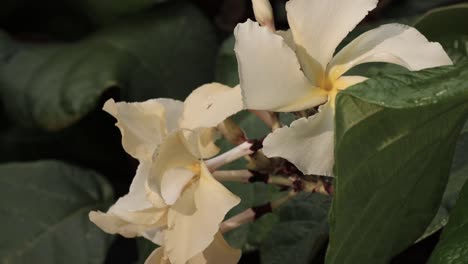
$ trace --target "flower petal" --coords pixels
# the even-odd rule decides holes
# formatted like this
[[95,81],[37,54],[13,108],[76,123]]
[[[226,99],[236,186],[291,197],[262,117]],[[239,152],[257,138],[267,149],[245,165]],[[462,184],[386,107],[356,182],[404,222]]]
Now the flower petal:
[[452,62],[439,43],[430,42],[418,31],[414,28],[399,24],[386,24],[362,34],[346,46],[338,53],[330,64],[330,73],[332,77],[338,77],[354,66],[364,63],[371,62],[386,62],[400,65],[412,71],[428,68],[447,65],[452,65]]
[[158,102],[164,107],[165,113],[166,128],[168,133],[170,133],[178,129],[179,129],[179,123],[182,116],[182,114],[184,107],[184,103],[178,100],[176,100],[168,98],[157,98],[159,99],[154,99]]
[[118,234],[129,238],[139,236],[143,236],[147,237],[154,242],[159,242],[155,239],[163,226],[166,226],[167,222],[167,209],[156,209],[152,208],[143,211],[127,213],[125,219],[110,212],[105,213],[98,211],[91,211],[89,214],[89,219],[105,232],[112,234]]
[[305,57],[303,53],[307,53],[315,63],[307,68],[303,63],[303,67],[305,71],[316,70],[315,64],[319,64],[324,71],[327,65],[332,58],[334,52],[338,45],[355,26],[366,16],[368,12],[376,7],[378,0],[290,0],[286,5],[288,21],[295,41],[297,45],[303,48],[302,52],[298,49],[300,57]]
[[201,170],[201,174],[195,194],[195,204],[197,209],[194,214],[188,215],[172,208],[169,212],[168,216],[169,228],[165,234],[165,242],[166,250],[170,259],[172,264],[183,264],[191,258],[204,250],[213,242],[215,234],[218,232],[219,226],[228,211],[240,202],[240,199],[229,191],[221,184],[214,179],[204,164],[202,163]]
[[148,256],[148,257],[144,263],[145,264],[171,264],[169,260],[165,255],[164,257],[164,247],[160,247],[156,249]]
[[263,152],[269,157],[281,157],[286,159],[292,163],[305,174],[332,176],[334,160],[333,156],[334,152],[334,110],[331,102],[320,107],[320,112],[313,116],[308,118],[302,118],[295,121],[288,127],[281,128],[268,135],[264,141]]
[[196,89],[188,96],[184,102],[184,106],[183,117],[181,123],[181,128],[194,129],[204,127],[214,127],[223,121],[228,117],[242,110],[243,106],[241,91],[239,86],[233,88],[217,83],[209,83],[211,84],[206,84]]
[[160,146],[155,161],[152,165],[148,179],[147,184],[150,192],[154,192],[164,198],[162,191],[162,184],[163,178],[166,172],[172,169],[179,168],[187,168],[198,162],[198,157],[194,156],[189,149],[187,149],[185,140],[180,130],[168,135],[164,141]]
[[206,159],[212,157],[218,153],[220,149],[216,146],[215,142],[218,137],[217,129],[213,128],[198,128],[194,130],[189,130],[185,129],[180,133],[183,135],[184,143],[186,144],[186,148],[191,151],[192,155],[202,159]]
[[145,184],[148,177],[151,164],[148,162],[142,162],[138,167],[134,178],[130,186],[130,189],[128,194],[118,199],[112,208],[114,212],[119,211],[126,211],[133,212],[154,207],[148,200],[145,194]]
[[195,174],[191,171],[185,168],[173,168],[164,172],[161,182],[161,192],[162,196],[165,201],[165,203],[169,205],[173,205],[179,197],[182,191]]
[[156,100],[150,100],[139,103],[132,103],[122,102],[116,103],[113,99],[109,99],[103,106],[103,110],[114,116],[118,121],[116,125],[122,133],[122,144],[125,151],[138,160],[150,160],[154,152],[165,136],[166,134],[164,111],[164,107]]
[[204,250],[202,254],[199,254],[192,258],[188,263],[191,264],[217,264],[221,263],[226,264],[237,264],[241,256],[241,250],[235,249],[230,246],[224,239],[221,233],[219,231],[215,236],[214,241],[209,245],[207,249]]
[[365,81],[369,78],[361,76],[360,76],[342,76],[334,82],[334,89],[340,90],[344,90],[351,86]]
[[249,109],[260,110],[268,110],[282,112],[303,110],[320,104],[326,101],[326,94],[309,82],[301,70],[295,53],[286,43],[281,36],[278,35],[252,21],[248,21],[238,25],[234,32],[236,39],[235,50],[238,62],[241,89],[243,94],[244,106]]

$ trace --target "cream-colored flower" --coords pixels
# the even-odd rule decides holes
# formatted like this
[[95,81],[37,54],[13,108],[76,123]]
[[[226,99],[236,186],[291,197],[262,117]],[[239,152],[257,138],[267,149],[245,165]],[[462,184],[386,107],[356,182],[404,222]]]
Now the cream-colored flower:
[[260,25],[268,27],[271,30],[275,30],[274,19],[273,10],[269,0],[252,0],[252,4],[255,17],[256,20]]
[[384,62],[397,64],[413,71],[439,66],[453,64],[439,43],[430,42],[414,28],[399,24],[387,24],[362,34],[333,56],[338,45],[345,37],[377,4],[378,0],[291,0],[286,5],[287,14],[290,30],[275,33],[251,21],[238,25],[235,30],[236,43],[235,48],[238,61],[241,85],[245,107],[249,109],[283,112],[300,111],[320,105],[319,113],[311,117],[297,120],[288,127],[277,129],[265,139],[263,152],[270,157],[279,156],[287,159],[293,163],[304,173],[331,176],[333,166],[334,100],[337,92],[367,79],[360,76],[343,76],[349,69],[359,64],[371,62]]
[[240,199],[228,190],[212,176],[202,159],[202,155],[193,151],[197,146],[188,146],[196,141],[188,141],[186,137],[187,132],[197,134],[197,131],[178,131],[169,135],[161,145],[156,160],[151,169],[148,180],[148,196],[156,207],[167,206],[167,227],[164,231],[164,253],[173,264],[183,264],[202,252],[212,243],[222,221],[229,210],[239,203]]
[[157,244],[163,243],[160,232],[167,224],[167,210],[164,206],[156,207],[146,198],[146,183],[153,159],[153,155],[168,133],[178,129],[178,121],[182,115],[183,109],[183,103],[172,99],[154,99],[139,103],[116,102],[112,98],[104,104],[103,109],[112,115],[118,120],[116,124],[122,135],[122,144],[127,153],[140,161],[139,166],[130,187],[129,193],[117,200],[106,213],[95,211],[89,213],[90,220],[107,233],[118,234],[128,237],[143,236]]
[[[189,264],[234,264],[238,263],[241,255],[241,251],[230,247],[219,232],[215,236],[213,241],[203,252],[196,255],[186,262]],[[153,251],[150,255],[145,262],[145,264],[171,264],[164,247],[160,247]]]
[[[99,212],[89,212],[90,220],[108,233],[119,234],[127,237],[144,236],[159,245],[165,245],[168,255],[173,263],[183,263],[204,250],[211,244],[225,214],[239,202],[239,198],[232,194],[212,177],[203,160],[216,154],[220,150],[214,145],[215,136],[213,127],[230,115],[242,110],[242,100],[239,87],[231,88],[214,83],[205,85],[193,91],[184,103],[169,99],[155,99],[140,103],[116,103],[111,99],[105,103],[104,110],[116,117],[122,136],[122,145],[127,152],[141,162],[131,185],[129,193],[120,199],[105,213]],[[189,237],[181,236],[186,233]],[[214,201],[209,199],[216,197]]]

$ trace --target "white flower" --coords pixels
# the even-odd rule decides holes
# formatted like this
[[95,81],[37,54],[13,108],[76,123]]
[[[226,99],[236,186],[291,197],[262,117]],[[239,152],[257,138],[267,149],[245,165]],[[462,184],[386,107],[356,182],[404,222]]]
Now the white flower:
[[160,147],[156,160],[151,169],[148,180],[148,196],[156,207],[167,206],[167,226],[164,230],[164,241],[160,245],[164,246],[164,253],[173,264],[183,264],[202,252],[212,243],[222,221],[228,211],[239,203],[240,199],[228,190],[212,176],[201,156],[201,152],[195,153],[196,146],[190,146],[194,141],[187,141],[186,133],[198,133],[193,131],[181,131],[170,134]]
[[[228,264],[236,264],[239,260],[241,255],[241,251],[231,248],[224,239],[220,233],[217,233],[213,241],[203,252],[196,255],[186,262],[189,264],[221,264],[219,263]],[[150,255],[145,262],[145,264],[171,264],[169,259],[165,253],[166,253],[165,247],[160,247],[153,251]]]
[[[164,244],[173,263],[183,263],[210,245],[226,212],[239,202],[239,198],[233,195],[212,177],[202,159],[215,155],[220,150],[214,145],[215,136],[213,127],[230,115],[242,110],[242,101],[239,87],[231,88],[214,83],[205,85],[193,91],[184,103],[170,99],[155,99],[140,103],[115,102],[111,99],[105,103],[104,110],[110,113],[118,120],[117,125],[122,133],[122,144],[125,150],[140,162],[137,172],[130,187],[129,193],[121,198],[105,213],[99,212],[89,212],[90,220],[108,233],[117,233],[127,237],[143,236],[160,245]],[[185,217],[194,223],[204,221],[203,229],[197,226],[191,227],[184,222]],[[189,234],[189,238],[178,237],[177,232]],[[208,197],[218,197],[212,202]],[[190,228],[197,229],[190,234]],[[177,244],[180,248],[175,248]],[[211,209],[212,204],[215,208]]]
[[251,21],[238,25],[235,30],[236,43],[235,48],[238,61],[241,85],[245,107],[249,109],[283,112],[299,111],[320,105],[319,113],[311,117],[299,119],[287,127],[276,130],[265,138],[263,152],[270,157],[278,156],[288,159],[306,174],[327,175],[331,176],[333,167],[334,103],[335,96],[339,91],[367,79],[360,76],[343,76],[351,67],[368,62],[385,62],[397,64],[413,71],[427,68],[453,64],[439,43],[430,42],[414,28],[398,24],[387,24],[364,33],[347,45],[333,57],[336,48],[345,37],[377,4],[377,0],[291,0],[286,5],[287,14],[290,30],[285,32],[273,32]]
[[272,7],[269,0],[252,0],[252,4],[255,17],[256,20],[260,25],[268,27],[271,30],[275,30],[274,19]]

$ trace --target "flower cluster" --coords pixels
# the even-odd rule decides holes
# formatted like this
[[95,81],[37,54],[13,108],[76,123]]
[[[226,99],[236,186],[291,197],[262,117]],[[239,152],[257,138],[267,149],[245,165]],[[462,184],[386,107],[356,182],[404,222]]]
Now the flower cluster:
[[215,144],[217,128],[228,117],[244,109],[252,110],[268,119],[275,112],[300,112],[309,113],[293,122],[290,126],[272,125],[273,131],[263,141],[263,153],[268,157],[280,157],[290,162],[304,175],[333,176],[334,127],[335,97],[341,91],[355,84],[365,81],[365,77],[345,74],[354,66],[370,62],[384,62],[396,64],[412,71],[453,64],[439,43],[430,42],[414,28],[398,24],[387,24],[362,34],[335,54],[336,48],[346,36],[377,4],[378,0],[291,0],[285,5],[290,29],[286,31],[276,31],[271,7],[267,0],[254,0],[253,5],[257,22],[247,21],[237,26],[234,33],[236,39],[235,50],[239,68],[240,86],[232,88],[216,83],[207,84],[198,88],[183,102],[170,99],[155,99],[140,103],[131,103],[107,101],[103,108],[118,120],[117,125],[122,135],[122,144],[127,153],[140,162],[128,194],[118,200],[106,213],[90,212],[90,219],[104,231],[129,237],[142,236],[161,246],[149,256],[147,263],[237,263],[241,252],[230,247],[223,238],[220,226],[227,212],[241,200],[224,187],[213,175],[225,175],[217,171],[221,166],[243,156],[252,154],[259,148],[249,141],[245,141],[232,150],[213,158],[219,151]]

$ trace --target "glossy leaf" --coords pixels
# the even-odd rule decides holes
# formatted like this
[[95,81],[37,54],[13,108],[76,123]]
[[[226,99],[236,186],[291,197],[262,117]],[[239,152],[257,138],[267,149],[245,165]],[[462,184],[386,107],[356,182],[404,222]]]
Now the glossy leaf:
[[[460,196],[455,207],[450,216],[450,220],[444,230],[437,246],[433,252],[429,261],[428,264],[462,264],[467,262],[468,258],[468,212],[467,208],[468,198],[468,184],[465,184],[461,191]],[[465,168],[465,173],[468,173],[468,169]]]
[[456,141],[468,114],[468,62],[454,67],[447,67],[431,69],[419,72],[410,72],[373,79],[350,88],[340,93],[337,98],[335,142],[335,193],[330,216],[330,242],[325,263],[388,263],[391,258],[411,244],[420,237],[435,215],[439,207],[448,178]]

